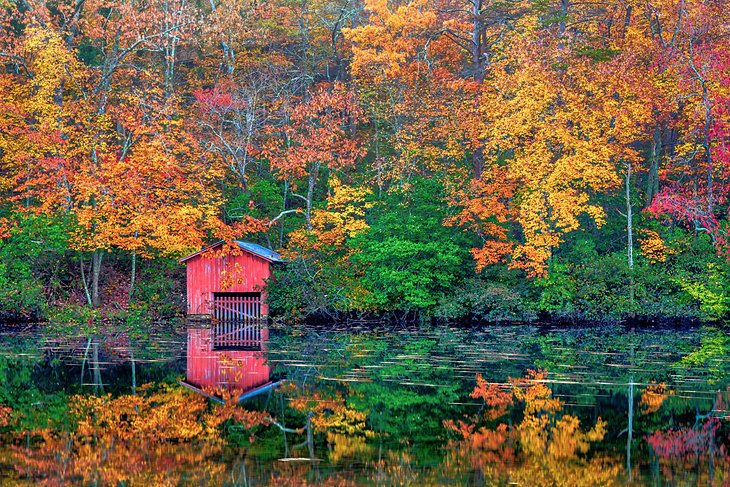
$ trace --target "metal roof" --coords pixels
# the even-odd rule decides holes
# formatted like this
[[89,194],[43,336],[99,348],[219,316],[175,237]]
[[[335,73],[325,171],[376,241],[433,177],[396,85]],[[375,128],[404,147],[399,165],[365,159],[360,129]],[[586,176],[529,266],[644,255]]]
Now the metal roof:
[[236,241],[240,248],[244,249],[261,257],[273,262],[284,262],[280,254],[272,250],[257,244],[251,243],[250,242]]
[[[285,262],[282,258],[280,254],[272,250],[257,244],[243,241],[234,241],[242,249],[271,262],[280,263]],[[196,252],[180,259],[179,262],[183,263],[204,252],[225,243],[224,241],[219,241]]]

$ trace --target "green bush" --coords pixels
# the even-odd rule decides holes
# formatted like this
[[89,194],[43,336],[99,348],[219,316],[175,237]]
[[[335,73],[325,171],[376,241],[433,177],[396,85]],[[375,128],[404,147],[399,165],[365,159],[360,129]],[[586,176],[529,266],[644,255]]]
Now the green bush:
[[458,287],[448,298],[444,298],[435,312],[436,317],[447,321],[462,320],[471,318],[491,322],[522,322],[533,321],[537,318],[535,313],[519,293],[503,284],[476,279],[467,279],[462,286]]
[[437,181],[425,179],[415,179],[407,190],[393,190],[385,196],[369,219],[370,228],[352,243],[356,251],[351,260],[362,273],[362,286],[367,290],[362,300],[366,308],[384,312],[390,311],[413,312],[422,315],[430,315],[445,295],[462,282],[464,278],[473,275],[473,261],[469,253],[472,243],[465,233],[444,226],[443,221],[447,216],[442,198],[443,189]]

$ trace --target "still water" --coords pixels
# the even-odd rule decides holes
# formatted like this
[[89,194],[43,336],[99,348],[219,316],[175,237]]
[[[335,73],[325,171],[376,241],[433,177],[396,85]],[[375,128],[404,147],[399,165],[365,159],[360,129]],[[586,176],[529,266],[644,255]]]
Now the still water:
[[284,327],[259,331],[195,328],[153,333],[108,333],[101,339],[37,329],[3,331],[0,335],[0,484],[5,485],[581,485],[726,485],[730,484],[729,335],[723,328],[668,329],[499,327],[410,329],[383,326],[351,329]]

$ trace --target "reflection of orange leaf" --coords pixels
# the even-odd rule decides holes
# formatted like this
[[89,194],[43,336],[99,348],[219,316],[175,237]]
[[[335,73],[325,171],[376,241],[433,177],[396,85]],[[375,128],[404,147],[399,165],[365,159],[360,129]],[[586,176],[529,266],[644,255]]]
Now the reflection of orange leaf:
[[546,383],[548,375],[547,371],[538,369],[539,370],[528,370],[525,378],[510,379],[515,397],[517,400],[525,402],[525,414],[534,414],[538,412],[555,412],[561,410],[563,406],[562,400],[552,398],[552,390],[548,387]]
[[457,433],[457,439],[450,442],[444,466],[450,469],[478,470],[485,476],[487,484],[554,485],[565,485],[570,482],[576,485],[611,485],[618,474],[620,467],[597,457],[587,461],[581,456],[588,452],[591,443],[601,441],[606,433],[606,422],[598,418],[595,425],[586,431],[582,428],[578,418],[570,414],[562,414],[563,403],[552,397],[552,392],[546,383],[548,372],[541,370],[529,370],[524,378],[510,379],[511,391],[507,393],[494,384],[489,384],[479,375],[472,396],[484,398],[494,404],[493,409],[499,411],[518,401],[524,404],[524,416],[518,424],[503,423],[490,427],[482,422],[492,422],[497,416],[489,412],[464,420],[449,420],[442,422],[446,430]]
[[[226,421],[234,421],[246,428],[270,423],[270,417],[266,413],[244,410],[230,394],[223,406],[210,407],[206,398],[178,387],[163,387],[155,391],[149,386],[141,386],[137,395],[110,396],[72,396],[69,405],[72,416],[76,418],[77,426],[74,432],[59,432],[49,429],[38,430],[28,433],[35,439],[33,448],[16,447],[13,455],[16,472],[39,485],[63,485],[69,483],[112,485],[122,484],[141,485],[177,485],[183,480],[198,484],[219,483],[210,480],[225,473],[225,465],[209,461],[211,456],[219,456],[224,445],[220,426]],[[193,482],[199,471],[202,476]]]
[[499,384],[491,383],[487,383],[481,374],[476,375],[477,384],[471,395],[474,398],[482,398],[488,406],[492,407],[508,405],[512,403],[512,395],[510,391],[504,390]]
[[675,391],[669,391],[664,383],[657,384],[653,383],[642,390],[641,395],[640,406],[642,414],[650,414],[658,411],[663,403],[669,396],[674,394]]

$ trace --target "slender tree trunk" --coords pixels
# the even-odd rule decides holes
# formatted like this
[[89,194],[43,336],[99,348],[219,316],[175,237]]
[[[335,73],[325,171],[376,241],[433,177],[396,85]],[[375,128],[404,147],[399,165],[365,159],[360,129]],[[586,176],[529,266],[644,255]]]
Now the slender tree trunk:
[[703,143],[707,166],[707,187],[708,213],[712,216],[714,203],[713,193],[714,173],[713,161],[711,149],[711,139],[710,134],[712,123],[711,103],[709,97],[708,89],[706,83],[702,82],[703,92],[703,101],[705,112],[704,135],[704,139]]
[[93,379],[96,392],[100,394],[104,394],[104,389],[101,374],[99,359],[99,345],[97,340],[94,340],[92,349],[93,373]]
[[633,480],[632,476],[631,455],[631,451],[633,432],[633,397],[634,387],[633,378],[631,376],[628,387],[628,422],[627,433],[626,456],[626,466],[628,475],[629,483]]
[[135,283],[136,277],[136,259],[137,255],[136,251],[133,251],[132,254],[131,277],[130,281],[130,285],[128,297],[129,302],[131,303],[134,290]]
[[560,34],[561,38],[565,33],[567,25],[567,19],[569,11],[569,0],[561,0],[560,5],[561,3],[561,15],[559,24]]
[[137,383],[136,378],[136,363],[134,353],[134,351],[131,342],[130,345],[130,359],[131,363],[132,381],[132,394],[136,396],[136,387]]
[[658,169],[661,157],[662,143],[661,128],[658,124],[655,128],[652,144],[651,162],[648,175],[646,193],[646,206],[648,207],[652,202],[654,197],[658,192],[659,177],[658,176]]
[[383,167],[380,152],[379,136],[380,138],[377,115],[373,117],[374,137],[375,135],[374,144],[375,153],[376,177],[378,189],[378,198],[382,198],[383,186],[383,179],[382,175],[383,171]]
[[81,366],[80,385],[83,386],[84,384],[84,374],[88,357],[89,349],[91,348],[92,342],[92,338],[88,338],[87,344],[85,350]]
[[307,434],[307,445],[310,459],[314,460],[316,458],[315,456],[313,436],[311,421],[313,414],[311,411],[308,413],[306,426]]
[[[282,210],[282,211],[286,211],[287,201],[289,186],[288,180],[284,180],[284,185]],[[280,223],[279,234],[279,243],[278,247],[281,248],[283,247],[283,241],[285,230],[283,219]]]
[[627,225],[627,261],[630,277],[629,288],[630,298],[631,314],[633,317],[634,311],[634,304],[635,292],[634,275],[633,271],[634,267],[633,244],[633,215],[631,201],[631,181],[632,163],[627,160],[627,168],[625,184],[626,211]]
[[[482,7],[482,0],[472,0],[471,64],[472,74],[474,80],[481,85],[485,76],[485,64],[486,64],[483,40]],[[472,151],[472,170],[474,179],[478,180],[482,177],[484,161],[484,149],[479,141]],[[480,104],[480,92],[476,91],[474,101],[475,111],[479,112]]]
[[95,307],[99,307],[101,303],[99,291],[99,283],[100,279],[101,271],[102,260],[103,254],[101,250],[95,250],[92,256],[92,290],[91,288],[92,306]]
[[81,278],[83,286],[87,300],[87,304],[91,307],[93,304],[88,282],[85,273],[85,265],[83,259],[82,253],[79,253],[79,259],[81,274]]

